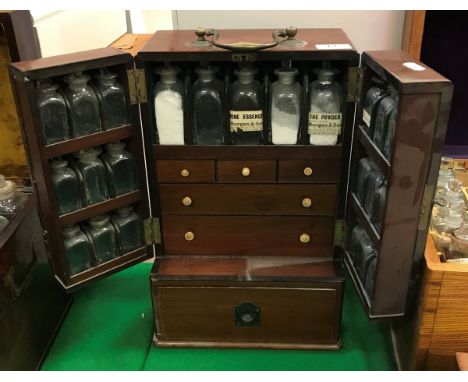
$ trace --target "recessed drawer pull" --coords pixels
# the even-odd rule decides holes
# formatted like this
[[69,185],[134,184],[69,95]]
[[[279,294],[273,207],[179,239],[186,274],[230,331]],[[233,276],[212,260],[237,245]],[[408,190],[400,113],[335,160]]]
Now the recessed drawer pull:
[[248,167],[244,167],[241,172],[242,174],[242,176],[247,177],[250,175],[250,169]]
[[311,207],[311,203],[312,203],[311,199],[306,197],[302,199],[302,206],[306,208],[307,208]]
[[192,200],[191,198],[187,196],[182,199],[182,204],[187,207],[192,205]]
[[180,173],[182,177],[188,177],[190,174],[189,170],[187,169],[182,169]]
[[190,241],[194,240],[195,236],[195,234],[191,231],[189,231],[185,233],[184,237],[186,241]]
[[313,173],[313,171],[311,167],[305,167],[303,171],[305,176],[311,176]]
[[302,233],[299,238],[300,242],[303,243],[308,243],[310,240],[310,235],[305,233]]

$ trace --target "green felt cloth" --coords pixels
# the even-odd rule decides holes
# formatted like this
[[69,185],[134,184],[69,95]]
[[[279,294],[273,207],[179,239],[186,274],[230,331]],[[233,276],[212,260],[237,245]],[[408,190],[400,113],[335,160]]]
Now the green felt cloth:
[[97,281],[75,293],[75,300],[44,364],[41,370],[257,370],[395,370],[388,328],[386,324],[368,321],[350,281],[346,282],[345,299],[342,328],[343,348],[339,351],[248,350],[228,349],[168,349],[156,348],[151,344],[153,327],[149,283],[149,274],[152,264],[144,263],[102,280]]

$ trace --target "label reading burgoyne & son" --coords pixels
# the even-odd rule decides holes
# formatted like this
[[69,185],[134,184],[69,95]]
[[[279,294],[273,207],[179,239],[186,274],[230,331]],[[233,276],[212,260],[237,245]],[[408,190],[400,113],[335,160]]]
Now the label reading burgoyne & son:
[[311,135],[330,135],[334,134],[339,135],[341,134],[342,118],[342,113],[309,113],[308,133]]
[[262,110],[252,111],[238,111],[230,110],[230,128],[231,132],[243,131],[244,132],[263,131],[263,115]]

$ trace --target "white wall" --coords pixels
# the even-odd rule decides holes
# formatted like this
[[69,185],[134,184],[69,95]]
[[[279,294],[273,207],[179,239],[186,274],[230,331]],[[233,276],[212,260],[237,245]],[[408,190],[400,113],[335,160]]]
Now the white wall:
[[130,14],[131,24],[132,33],[153,33],[157,30],[168,30],[175,29],[173,22],[173,11],[161,10],[147,10],[143,11],[139,10],[130,10]]

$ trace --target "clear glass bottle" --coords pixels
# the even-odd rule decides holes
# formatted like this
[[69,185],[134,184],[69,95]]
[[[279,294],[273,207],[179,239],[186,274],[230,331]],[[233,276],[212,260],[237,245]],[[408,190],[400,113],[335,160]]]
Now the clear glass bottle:
[[79,72],[65,76],[65,80],[68,84],[68,86],[65,90],[65,94],[68,100],[70,111],[70,117],[73,137],[78,137],[102,131],[98,99],[93,89],[88,84],[90,76],[81,72]]
[[301,106],[301,100],[302,86],[294,80],[298,73],[298,70],[294,68],[280,68],[273,71],[279,79],[271,85],[271,99],[270,103],[271,117],[272,144],[296,144],[299,137],[299,133]]
[[454,164],[453,163],[453,158],[449,157],[442,157],[441,160],[437,185],[436,197],[445,198],[445,195],[448,190],[448,184],[450,180],[455,178],[455,174],[453,168]]
[[25,202],[28,199],[27,195],[23,193],[16,190],[16,184],[12,181],[5,179],[4,175],[0,174],[0,214],[7,215],[16,213]]
[[124,254],[145,246],[144,245],[143,231],[142,222],[139,217],[134,211],[132,206],[128,206],[117,209],[112,216],[112,222],[113,222],[117,232],[120,254]]
[[371,215],[375,196],[378,189],[385,184],[386,180],[383,174],[378,169],[374,169],[369,176],[368,180],[367,185],[366,195],[364,208],[367,214]]
[[243,67],[235,71],[237,79],[232,85],[230,95],[230,130],[233,144],[240,145],[260,145],[263,141],[263,88],[260,82],[255,79],[256,69]]
[[223,101],[223,90],[222,83],[215,76],[215,69],[209,66],[202,66],[195,70],[198,76],[192,88],[193,125],[193,136],[194,144],[201,145],[220,145],[224,144],[224,124]]
[[111,143],[106,145],[106,152],[100,157],[105,165],[107,173],[107,177],[111,196],[113,197],[134,191],[138,188],[138,179],[136,161],[132,154],[125,150],[125,143],[118,141],[119,142]]
[[341,133],[342,125],[342,114],[343,94],[341,86],[334,79],[339,70],[329,67],[325,63],[322,68],[315,68],[313,72],[317,75],[317,79],[311,83],[310,90],[310,99],[309,122],[308,132],[309,132],[311,145],[335,145],[338,141],[338,137]]
[[386,198],[386,185],[383,185],[377,189],[375,193],[370,216],[370,219],[377,231],[380,232],[381,230],[384,217],[385,204]]
[[366,196],[368,179],[372,171],[374,171],[374,166],[369,158],[363,158],[358,162],[358,167],[356,179],[354,186],[354,191],[358,200],[361,204],[361,206],[364,206]]
[[378,105],[375,120],[375,122],[371,124],[371,128],[369,134],[375,143],[378,148],[382,151],[384,146],[385,136],[388,130],[389,118],[393,110],[395,110],[397,106],[397,99],[398,95],[395,88],[389,85],[388,89],[390,94],[389,94],[382,99]]
[[68,261],[70,274],[73,275],[80,273],[92,267],[92,257],[91,246],[87,236],[83,231],[81,231],[78,225],[72,225],[63,229],[62,233],[64,238],[65,254]]
[[85,228],[89,236],[97,263],[100,264],[113,259],[118,256],[117,242],[115,228],[110,222],[110,219],[108,215],[98,215],[88,220]]
[[372,116],[375,115],[375,107],[383,97],[387,94],[386,89],[385,82],[377,76],[373,76],[371,79],[372,83],[372,87],[368,90],[366,94],[364,103],[362,119],[364,123],[364,126],[367,131],[371,128]]
[[386,157],[390,162],[393,151],[393,144],[395,132],[396,124],[397,108],[393,109],[389,117],[388,122],[387,132],[386,133],[382,151],[385,157]]
[[351,258],[354,264],[356,262],[356,258],[360,250],[362,241],[366,241],[370,240],[367,236],[367,234],[362,226],[358,225],[357,225],[352,229],[351,233],[348,246],[349,248],[349,253]]
[[156,130],[159,144],[164,145],[182,145],[185,143],[184,136],[184,87],[182,82],[177,79],[177,75],[180,69],[172,66],[164,66],[156,69],[156,73],[160,76],[160,81],[155,84],[154,91],[154,101]]
[[464,202],[464,198],[462,190],[463,182],[456,178],[452,178],[448,180],[447,187],[447,191],[445,192],[444,199],[447,203],[450,207],[450,205],[455,203],[460,200]]
[[361,281],[364,285],[368,267],[373,258],[377,258],[377,252],[371,239],[367,235],[362,238],[359,244],[360,244],[356,255],[355,266],[356,270]]
[[68,140],[70,135],[66,103],[62,94],[57,91],[58,87],[59,86],[49,81],[45,81],[40,83],[39,83],[36,89],[37,97],[37,103],[42,129],[44,144],[47,145]]
[[464,222],[461,226],[452,233],[451,242],[449,248],[449,258],[452,259],[464,258],[468,258],[468,222]]
[[86,149],[73,154],[78,157],[78,161],[76,165],[78,171],[78,175],[82,184],[86,205],[92,205],[109,199],[110,195],[107,177],[106,176],[106,171],[104,165],[98,156],[103,150],[99,148],[94,148]]
[[60,215],[74,211],[83,207],[80,185],[76,173],[68,166],[68,162],[61,158],[57,158],[50,163],[52,181],[54,188],[58,211]]
[[100,104],[103,128],[106,130],[119,127],[130,122],[127,96],[122,85],[117,82],[117,74],[113,73],[107,69],[100,69],[100,72],[97,76],[97,82],[96,91]]

